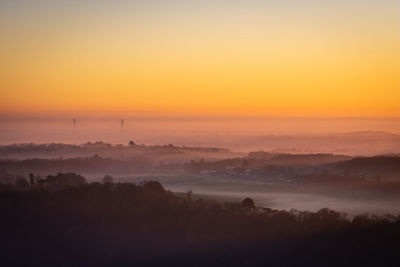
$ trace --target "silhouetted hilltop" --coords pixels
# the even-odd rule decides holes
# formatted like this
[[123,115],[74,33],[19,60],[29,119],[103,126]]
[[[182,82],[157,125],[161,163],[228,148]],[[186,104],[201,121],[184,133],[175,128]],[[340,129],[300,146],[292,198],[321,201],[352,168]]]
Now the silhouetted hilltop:
[[61,173],[39,180],[34,175],[26,187],[0,185],[0,205],[2,237],[2,256],[0,262],[1,266],[31,265],[50,266],[99,266],[157,265],[226,266],[261,265],[276,266],[301,265],[346,266],[379,265],[394,266],[400,263],[398,256],[398,239],[400,235],[400,216],[381,216],[361,215],[349,220],[345,214],[322,208],[317,212],[284,211],[255,207],[253,200],[248,197],[241,202],[220,202],[195,198],[189,193],[185,196],[178,196],[164,189],[160,183],[153,181],[137,184],[104,182],[87,183],[84,177],[71,173]]
[[193,160],[185,165],[188,170],[214,170],[218,171],[230,169],[244,168],[245,169],[266,169],[285,167],[310,168],[314,168],[318,166],[324,166],[325,164],[345,161],[353,158],[343,155],[323,154],[291,154],[275,153],[260,151],[250,152],[247,157],[240,157],[220,160],[218,161],[208,161],[204,160],[194,161]]
[[[295,177],[304,176],[315,177],[319,176],[358,179],[377,180],[397,180],[400,173],[400,156],[381,156],[358,158],[352,158],[347,156],[326,154],[277,154],[265,152],[252,152],[246,157],[238,157],[219,160],[207,159],[192,160],[186,159],[186,163],[168,163],[150,154],[135,154],[125,159],[117,159],[101,157],[97,155],[89,157],[48,159],[0,160],[0,170],[17,175],[23,175],[30,172],[42,174],[44,173],[65,172],[71,171],[88,174],[102,174],[106,173],[121,174],[131,174],[143,172],[182,172],[233,175],[250,175],[254,177],[277,179],[287,178],[291,180]],[[0,174],[0,179],[10,179],[5,175]]]
[[179,150],[182,151],[202,151],[207,152],[224,151],[228,151],[227,149],[208,147],[195,147],[175,146],[171,144],[165,145],[154,145],[148,146],[143,144],[141,145],[137,145],[132,141],[127,145],[117,144],[119,145],[113,145],[99,141],[97,142],[89,142],[79,145],[56,143],[43,144],[27,143],[16,144],[6,145],[0,146],[0,153],[9,153],[13,152],[18,153],[33,152],[38,153],[43,152],[66,151],[83,150],[110,149],[120,150],[122,149],[137,150],[154,151],[152,150],[163,151]]
[[133,157],[129,160],[117,160],[109,158],[103,158],[96,155],[91,157],[79,158],[69,158],[65,159],[61,158],[53,159],[38,159],[16,160],[0,160],[0,170],[5,170],[12,173],[27,173],[31,172],[36,173],[43,173],[66,172],[70,171],[82,173],[132,173],[144,171],[150,171],[155,169],[154,163],[150,157],[145,157],[139,156]]
[[238,153],[234,153],[226,149],[209,147],[196,147],[174,146],[173,144],[163,145],[141,145],[135,144],[132,140],[126,145],[116,145],[100,142],[88,142],[82,145],[60,144],[51,143],[49,144],[32,144],[34,143],[8,145],[0,146],[0,159],[14,159],[51,158],[57,158],[61,157],[66,158],[85,157],[89,157],[95,154],[101,157],[123,160],[127,160],[140,157],[149,157],[166,162],[181,162],[186,161],[188,157],[194,159],[198,159],[206,157],[212,159],[218,159],[240,155]]
[[335,164],[339,168],[345,169],[351,172],[363,172],[361,171],[368,172],[400,172],[400,156],[377,156],[373,157],[359,157],[355,158]]
[[274,165],[316,165],[348,160],[352,158],[350,156],[327,154],[292,154],[274,153],[259,151],[255,152],[249,152],[248,157],[251,161],[252,159],[261,161],[263,160],[269,164]]

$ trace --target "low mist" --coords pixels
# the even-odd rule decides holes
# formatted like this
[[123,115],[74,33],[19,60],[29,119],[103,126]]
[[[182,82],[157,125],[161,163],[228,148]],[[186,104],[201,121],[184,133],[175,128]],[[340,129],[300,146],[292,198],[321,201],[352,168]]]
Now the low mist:
[[287,153],[332,153],[350,155],[370,155],[390,153],[398,153],[400,149],[400,118],[278,118],[274,117],[266,118],[232,118],[146,117],[74,117],[48,118],[44,117],[24,118],[10,118],[3,116],[0,121],[1,128],[0,137],[0,144],[25,143],[58,143],[79,144],[100,141],[113,144],[126,144],[133,139],[136,144],[157,145],[173,144],[183,146],[199,146],[227,148],[234,151],[245,152],[260,150],[273,151]]

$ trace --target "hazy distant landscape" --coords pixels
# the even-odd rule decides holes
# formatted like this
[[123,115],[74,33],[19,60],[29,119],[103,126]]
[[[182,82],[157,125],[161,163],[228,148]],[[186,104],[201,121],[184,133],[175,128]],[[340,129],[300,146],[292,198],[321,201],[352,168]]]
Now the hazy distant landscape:
[[[6,245],[0,262],[6,266],[37,264],[44,266],[79,264],[100,266],[140,264],[147,265],[191,265],[195,266],[214,265],[314,265],[317,260],[325,266],[336,266],[343,263],[347,266],[372,264],[379,265],[382,260],[392,263],[397,263],[397,244],[400,233],[400,155],[358,156],[327,154],[294,154],[259,151],[240,153],[218,148],[186,147],[170,145],[157,146],[137,145],[132,141],[126,145],[115,145],[99,142],[77,145],[55,144],[17,144],[0,146],[0,209],[2,216],[0,228],[8,230],[1,236]],[[337,256],[328,262],[324,262],[333,251]],[[16,257],[22,250],[25,257]]]
[[0,267],[38,266],[43,267],[197,266],[202,267],[266,266],[399,267],[400,260],[400,0],[267,0],[114,0],[0,0]]
[[[186,192],[190,191],[218,199],[240,199],[247,196],[253,198],[258,206],[288,210],[293,209],[316,211],[321,208],[329,208],[345,212],[352,216],[366,212],[377,214],[398,214],[400,201],[400,155],[393,153],[371,156],[353,156],[341,154],[301,153],[302,149],[261,151],[245,152],[235,152],[229,149],[210,147],[196,147],[176,146],[172,144],[155,146],[139,145],[132,141],[125,145],[114,145],[101,142],[88,143],[81,145],[51,144],[17,144],[0,146],[0,183],[15,183],[18,177],[26,177],[30,173],[44,177],[50,174],[72,172],[84,175],[91,181],[100,181],[104,175],[112,175],[116,181],[137,183],[147,180],[158,180],[168,189],[174,192]],[[351,141],[366,143],[366,138],[388,138],[385,134],[369,133],[345,134],[338,140],[337,135],[324,137],[314,143],[325,141],[328,145],[348,147]],[[396,145],[397,140],[394,134],[389,141]],[[281,143],[286,137],[273,136],[274,140],[282,138]],[[268,138],[264,137],[258,141],[269,142]],[[297,142],[304,144],[302,137],[298,137]],[[327,142],[335,139],[337,143]],[[392,146],[394,152],[398,147]]]
[[[93,143],[100,141],[112,144],[126,144],[132,140],[137,144],[156,145],[164,145],[173,144],[177,146],[225,148],[235,152],[248,152],[261,150],[285,153],[301,153],[305,154],[328,153],[357,156],[367,155],[371,156],[392,153],[400,153],[400,118],[355,118],[271,117],[229,117],[158,117],[154,116],[100,117],[76,117],[74,126],[72,117],[49,118],[45,117],[20,118],[12,119],[12,117],[0,117],[0,144],[7,145],[11,144],[32,143],[40,144],[49,143],[83,144],[89,141]],[[125,120],[121,129],[121,119]]]
[[[400,135],[392,132],[398,119],[338,119],[326,121],[318,119],[302,119],[204,120],[123,120],[112,120],[36,121],[31,119],[22,124],[7,120],[0,134],[0,207],[5,219],[0,224],[3,229],[15,229],[5,235],[7,256],[2,259],[5,265],[36,263],[50,267],[61,260],[65,264],[87,264],[106,267],[114,264],[187,265],[199,266],[210,265],[291,265],[311,266],[330,255],[333,247],[338,258],[322,265],[329,266],[379,265],[383,259],[390,263],[397,262],[397,240],[400,235]],[[37,242],[55,243],[69,253],[70,257],[46,245],[44,250],[30,244]],[[14,254],[19,250],[28,251],[23,259],[15,260]],[[47,228],[58,234],[40,234]],[[20,232],[16,240],[12,232]],[[343,131],[333,131],[335,126]],[[81,254],[89,250],[93,254]]]

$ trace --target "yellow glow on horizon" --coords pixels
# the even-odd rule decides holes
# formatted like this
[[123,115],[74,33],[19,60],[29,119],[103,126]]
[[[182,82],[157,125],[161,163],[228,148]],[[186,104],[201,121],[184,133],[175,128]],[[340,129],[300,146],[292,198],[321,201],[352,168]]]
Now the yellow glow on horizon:
[[84,24],[80,21],[74,26],[54,24],[30,31],[17,28],[6,33],[8,38],[0,46],[0,68],[1,112],[51,110],[55,111],[98,110],[148,110],[159,112],[194,114],[288,115],[325,116],[400,116],[400,26],[393,11],[387,10],[389,15],[379,22],[366,20],[362,23],[352,18],[345,19],[346,23],[334,18],[325,19],[319,17],[308,20],[297,20],[290,17],[266,19],[260,15],[253,18],[251,13],[238,17],[211,16],[207,17],[173,16],[151,20],[145,17],[131,19],[122,16],[108,24],[96,19]]

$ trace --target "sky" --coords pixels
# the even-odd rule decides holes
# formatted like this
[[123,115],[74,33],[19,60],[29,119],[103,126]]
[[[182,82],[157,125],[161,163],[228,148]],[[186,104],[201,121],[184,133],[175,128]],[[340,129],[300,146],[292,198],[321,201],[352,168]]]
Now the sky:
[[130,1],[58,0],[1,0],[0,5],[0,114],[39,114],[45,115],[102,112],[120,113],[129,112],[164,115],[239,116],[400,117],[400,2],[396,0],[264,0],[205,0],[199,1],[163,0]]

